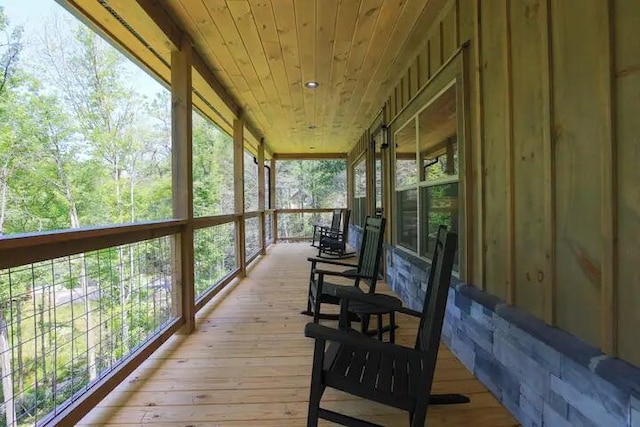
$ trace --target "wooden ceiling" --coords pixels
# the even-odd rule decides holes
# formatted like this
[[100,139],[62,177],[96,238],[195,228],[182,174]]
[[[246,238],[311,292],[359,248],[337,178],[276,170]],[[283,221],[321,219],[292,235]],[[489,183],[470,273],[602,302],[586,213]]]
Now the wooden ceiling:
[[[236,101],[253,124],[264,136],[274,153],[327,153],[346,152],[355,143],[379,111],[402,72],[415,57],[425,38],[424,31],[434,19],[443,1],[438,0],[166,0],[159,3],[181,29],[192,38],[195,49],[203,58],[219,82]],[[319,81],[319,87],[313,91],[304,87],[304,82]]]

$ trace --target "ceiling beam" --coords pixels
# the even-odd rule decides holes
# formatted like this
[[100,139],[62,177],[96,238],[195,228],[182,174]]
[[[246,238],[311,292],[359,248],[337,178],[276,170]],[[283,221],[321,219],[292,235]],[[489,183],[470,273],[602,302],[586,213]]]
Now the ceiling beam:
[[[165,34],[172,44],[174,49],[179,50],[183,39],[189,40],[193,48],[192,59],[193,66],[217,94],[228,108],[239,118],[242,116],[242,110],[238,101],[232,96],[215,76],[200,53],[196,49],[189,34],[181,29],[176,25],[174,20],[158,0],[136,0],[140,6],[155,23]],[[263,139],[263,135],[255,125],[247,116],[242,117],[245,122],[245,126],[257,140]]]

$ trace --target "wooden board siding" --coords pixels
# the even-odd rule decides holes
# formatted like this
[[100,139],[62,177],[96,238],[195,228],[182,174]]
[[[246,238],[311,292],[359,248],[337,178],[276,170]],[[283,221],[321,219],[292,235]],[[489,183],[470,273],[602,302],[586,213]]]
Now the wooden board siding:
[[615,106],[615,132],[618,145],[617,162],[618,210],[617,214],[619,243],[616,264],[618,270],[616,303],[618,307],[617,316],[618,349],[620,356],[640,365],[640,347],[637,336],[640,325],[640,311],[638,307],[640,299],[640,269],[638,265],[640,250],[640,166],[640,121],[638,117],[640,94],[640,45],[637,41],[638,28],[640,28],[640,6],[635,2],[615,2],[613,21],[616,25],[614,35],[616,101]]
[[[273,245],[266,256],[248,269],[248,277],[240,282],[234,282],[198,314],[196,332],[188,337],[174,336],[80,422],[80,426],[103,425],[150,425],[154,426],[199,425],[246,426],[305,426],[308,402],[313,341],[304,337],[302,330],[310,318],[298,314],[305,301],[309,265],[305,258],[314,254],[306,243]],[[436,369],[434,393],[462,392],[470,395],[470,405],[429,407],[426,423],[430,426],[471,425],[478,426],[517,426],[516,421],[446,348],[442,346]],[[325,395],[323,406],[363,417],[384,425],[407,425],[407,416],[405,412],[329,390]],[[410,346],[415,338],[416,321],[400,315],[400,328],[397,332],[398,341]]]
[[601,146],[611,142],[604,126],[607,113],[603,104],[609,96],[609,83],[607,79],[607,62],[608,36],[606,32],[607,14],[606,3],[599,0],[585,1],[580,0],[551,2],[553,99],[553,139],[555,164],[556,266],[556,324],[593,344],[599,344],[600,314],[600,291],[602,284],[601,215],[601,183],[603,176],[600,164]]
[[[640,345],[633,336],[639,326],[640,274],[636,265],[640,255],[640,193],[638,189],[640,156],[637,115],[640,92],[640,53],[636,35],[640,20],[640,3],[627,1],[534,0],[450,1],[443,5],[440,15],[423,34],[424,44],[416,57],[420,92],[438,70],[439,59],[447,54],[450,33],[456,35],[456,48],[469,39],[469,112],[470,134],[465,143],[471,147],[471,161],[466,171],[472,178],[470,208],[473,233],[465,242],[473,256],[468,281],[517,305],[599,347],[636,364],[640,364]],[[387,109],[392,120],[405,109],[416,110],[417,106],[402,104],[402,86],[398,85],[388,93]],[[412,75],[414,65],[401,76]]]
[[549,165],[551,145],[548,132],[550,108],[549,102],[546,0],[527,0],[510,4],[512,86],[513,138],[514,143],[513,160],[514,211],[515,255],[514,275],[515,303],[543,319],[551,321],[551,265],[552,244],[550,237],[548,216],[550,200],[546,195],[550,188],[546,175]]
[[506,11],[507,0],[482,2],[481,17],[482,24],[481,31],[483,61],[481,65],[482,81],[481,91],[491,96],[483,96],[483,135],[484,183],[485,195],[484,212],[486,216],[484,223],[485,278],[485,286],[487,291],[506,300],[509,294],[510,278],[508,228],[510,207],[506,189],[509,182],[508,159],[508,146],[510,135],[508,124],[509,116],[508,55],[506,35],[507,30]]

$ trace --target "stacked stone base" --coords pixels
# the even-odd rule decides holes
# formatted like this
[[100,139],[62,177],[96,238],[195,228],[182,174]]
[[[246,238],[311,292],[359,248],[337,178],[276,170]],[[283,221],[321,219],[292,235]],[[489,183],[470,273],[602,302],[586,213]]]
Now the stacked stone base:
[[[450,289],[442,339],[461,361],[524,426],[640,426],[640,369],[622,360],[605,355],[598,349],[562,330],[548,325],[534,316],[520,309],[506,304],[498,298],[454,278]],[[430,263],[399,248],[385,247],[387,284],[403,299],[406,306],[420,310],[425,294]],[[352,245],[356,246],[358,229],[354,229]]]

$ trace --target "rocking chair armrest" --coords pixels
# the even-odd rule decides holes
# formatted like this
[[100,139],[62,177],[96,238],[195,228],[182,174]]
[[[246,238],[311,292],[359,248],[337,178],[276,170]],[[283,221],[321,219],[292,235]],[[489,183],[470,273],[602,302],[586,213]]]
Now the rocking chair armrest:
[[328,230],[329,231],[333,231],[337,232],[340,230],[334,229],[330,226],[318,224],[314,224],[313,226],[314,228],[314,232],[317,231],[324,232]]
[[341,230],[335,229],[328,227],[328,228],[320,230],[320,233],[323,237],[340,238],[345,235],[344,234]]
[[375,299],[375,293],[351,293],[341,288],[337,288],[335,296],[346,301],[352,300],[388,309],[389,310],[420,318],[423,315],[420,312],[403,307],[398,307],[390,301]]
[[357,272],[347,271],[343,271],[343,272],[327,270],[319,269],[314,269],[311,271],[315,274],[326,276],[333,276],[342,277],[350,279],[371,280],[374,278],[371,276],[359,274]]
[[419,352],[414,349],[387,342],[377,340],[352,330],[335,329],[322,325],[314,323],[307,323],[304,332],[306,337],[334,342],[354,347],[390,354],[403,354],[408,356]]
[[359,267],[355,264],[352,264],[343,262],[330,260],[321,258],[314,257],[310,257],[309,256],[308,261],[313,263],[314,265],[317,263],[322,263],[332,265],[355,268]]

